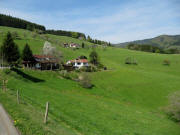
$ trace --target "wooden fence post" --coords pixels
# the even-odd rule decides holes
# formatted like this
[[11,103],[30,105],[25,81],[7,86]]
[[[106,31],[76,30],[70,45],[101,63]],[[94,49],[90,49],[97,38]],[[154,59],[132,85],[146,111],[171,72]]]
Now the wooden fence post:
[[6,92],[7,88],[7,84],[8,80],[4,80],[3,78],[2,87],[2,91]]
[[17,103],[19,104],[20,103],[19,100],[19,91],[17,89]]
[[4,88],[5,90],[3,91],[7,91],[7,86],[8,80],[4,80]]
[[48,114],[49,102],[47,102],[46,105],[46,110],[44,120],[45,125],[46,124],[48,116]]

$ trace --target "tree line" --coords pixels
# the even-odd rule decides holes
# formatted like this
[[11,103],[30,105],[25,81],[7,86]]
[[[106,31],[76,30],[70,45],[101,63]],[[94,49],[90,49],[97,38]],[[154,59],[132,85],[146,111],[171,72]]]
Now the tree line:
[[53,35],[66,36],[79,39],[88,41],[89,42],[96,44],[103,45],[107,45],[111,46],[111,43],[110,43],[103,41],[95,39],[93,39],[89,36],[85,37],[87,36],[83,33],[70,31],[58,30],[46,30],[45,26],[37,24],[21,19],[14,17],[13,17],[9,15],[0,14],[0,26],[5,26],[17,28],[26,29],[32,31],[40,31],[40,33],[53,34]]
[[33,23],[30,22],[25,20],[14,17],[8,15],[0,14],[0,25],[3,26],[13,27],[16,28],[27,29],[31,31],[34,31],[32,30],[36,29],[40,30],[45,31],[45,27],[41,25]]
[[134,44],[132,43],[128,45],[127,48],[133,50],[148,52],[156,53],[169,54],[179,54],[180,52],[180,47],[177,47],[173,46],[161,48],[156,46],[149,45],[143,44]]
[[154,53],[158,53],[162,52],[162,49],[158,47],[149,45],[141,44],[129,44],[127,47],[128,49],[140,51],[150,52]]
[[62,36],[66,36],[75,38],[79,38],[86,39],[86,38],[85,34],[77,32],[68,31],[60,30],[46,30],[46,33],[49,34],[57,35]]

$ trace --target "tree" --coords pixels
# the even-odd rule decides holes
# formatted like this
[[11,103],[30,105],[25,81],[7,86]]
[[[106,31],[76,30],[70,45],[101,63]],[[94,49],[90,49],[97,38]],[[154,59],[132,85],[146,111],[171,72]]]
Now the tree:
[[86,47],[85,46],[84,41],[82,44],[82,48]]
[[52,47],[51,43],[47,41],[44,43],[43,52],[43,54],[46,55],[53,55],[55,53],[56,49],[55,47]]
[[90,56],[90,62],[95,65],[101,64],[99,62],[99,57],[96,51],[94,50],[90,53],[89,58]]
[[91,42],[92,40],[90,36],[88,34],[87,41]]
[[19,60],[20,56],[19,50],[18,47],[14,42],[12,36],[10,32],[8,32],[6,37],[3,42],[2,49],[1,49],[3,53],[4,57],[5,60],[11,65],[15,65],[18,60]]
[[61,64],[63,61],[63,55],[60,50],[59,52],[56,48],[57,47],[53,47],[50,42],[46,41],[44,44],[43,50],[43,54],[45,55],[49,55],[53,56],[57,59],[59,64]]
[[29,46],[30,45],[26,44],[23,50],[22,57],[23,60],[26,61],[34,61],[34,59],[32,51]]

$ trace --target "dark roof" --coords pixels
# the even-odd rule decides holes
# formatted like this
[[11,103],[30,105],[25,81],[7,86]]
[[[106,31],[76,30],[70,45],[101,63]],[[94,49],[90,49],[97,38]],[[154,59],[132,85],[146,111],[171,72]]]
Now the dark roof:
[[[35,61],[23,61],[23,64],[32,63],[58,63],[57,57],[56,59],[55,57],[48,55],[33,55],[33,56],[35,59]],[[47,58],[48,58],[48,59],[47,60]],[[39,59],[41,60],[38,60]]]
[[33,55],[35,59],[36,58],[55,58],[53,56],[47,55]]

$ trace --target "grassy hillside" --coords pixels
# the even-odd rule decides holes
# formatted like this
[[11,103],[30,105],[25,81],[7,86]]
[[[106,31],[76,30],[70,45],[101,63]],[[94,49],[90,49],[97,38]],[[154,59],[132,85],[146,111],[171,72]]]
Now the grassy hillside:
[[160,47],[164,47],[162,48],[166,47],[175,46],[180,46],[180,35],[171,36],[169,35],[163,35],[150,39],[140,40],[129,42],[122,43],[118,44],[114,44],[116,45],[114,46],[125,47],[129,44],[131,43],[140,44],[144,44]]
[[[70,135],[74,134],[81,135],[180,135],[180,128],[178,124],[170,120],[163,111],[163,109],[168,103],[167,96],[171,93],[180,90],[180,55],[166,55],[132,51],[119,48],[113,48],[109,47],[105,49],[98,47],[97,51],[101,58],[101,62],[108,67],[108,70],[94,73],[89,73],[95,86],[91,89],[85,89],[79,86],[77,82],[60,77],[58,72],[25,70],[21,69],[19,73],[12,71],[8,76],[8,86],[9,90],[5,93],[0,90],[0,101],[5,107],[14,120],[20,120],[16,125],[23,134],[30,135],[38,134],[39,135],[58,135],[56,134]],[[0,27],[0,31],[18,31],[18,34],[22,36],[22,40],[16,40],[22,50],[25,43],[28,42],[35,53],[40,53],[45,40],[37,36],[36,40],[31,37],[32,33],[27,31],[4,27]],[[66,48],[62,48],[58,43],[53,45],[63,52],[65,60],[76,57],[82,54],[88,56],[91,50],[92,49],[81,49],[73,51],[73,50]],[[72,42],[81,43],[81,40],[73,39],[68,37],[64,37],[49,35],[49,37],[62,43],[65,42]],[[48,100],[50,103],[49,121],[47,125],[43,125],[43,117],[45,108],[45,104]],[[125,65],[124,62],[127,57],[132,57],[136,59],[139,65]],[[21,104],[19,106],[16,102],[16,90],[20,91]],[[163,59],[167,59],[171,61],[171,66],[166,66],[162,65]],[[23,36],[23,32],[28,32],[28,36],[25,40]],[[2,37],[0,37],[0,43],[2,43]],[[86,42],[87,45],[91,45],[91,43]],[[26,78],[21,75],[26,74]]]

